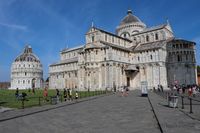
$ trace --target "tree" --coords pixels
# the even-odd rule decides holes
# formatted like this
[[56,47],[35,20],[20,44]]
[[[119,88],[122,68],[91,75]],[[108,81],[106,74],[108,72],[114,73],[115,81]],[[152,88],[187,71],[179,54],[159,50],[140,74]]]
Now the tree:
[[200,73],[200,66],[197,66],[197,73]]

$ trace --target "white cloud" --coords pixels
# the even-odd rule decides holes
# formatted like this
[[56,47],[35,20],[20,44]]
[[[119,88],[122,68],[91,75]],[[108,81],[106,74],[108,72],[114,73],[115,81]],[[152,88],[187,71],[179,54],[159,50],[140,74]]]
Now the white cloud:
[[13,24],[4,23],[0,22],[0,26],[2,26],[14,29],[23,30],[27,30],[27,27],[23,25],[19,25]]

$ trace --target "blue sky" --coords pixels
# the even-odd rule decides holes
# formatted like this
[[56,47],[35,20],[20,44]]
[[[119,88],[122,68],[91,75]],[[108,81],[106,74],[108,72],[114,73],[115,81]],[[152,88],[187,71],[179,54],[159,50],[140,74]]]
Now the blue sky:
[[200,10],[199,6],[200,4],[200,0],[0,0],[0,81],[10,81],[10,68],[12,63],[16,56],[20,54],[27,43],[31,44],[34,53],[38,55],[43,65],[45,79],[48,75],[48,65],[58,61],[59,59],[59,51],[66,47],[73,47],[85,43],[85,33],[87,32],[93,20],[95,26],[114,33],[116,27],[120,22],[121,20],[126,14],[127,9],[132,9],[134,14],[140,18],[148,27],[165,23],[167,18],[168,18],[173,29],[174,33],[177,38],[182,38],[197,42],[197,63],[200,65],[200,23],[200,16],[199,14]]

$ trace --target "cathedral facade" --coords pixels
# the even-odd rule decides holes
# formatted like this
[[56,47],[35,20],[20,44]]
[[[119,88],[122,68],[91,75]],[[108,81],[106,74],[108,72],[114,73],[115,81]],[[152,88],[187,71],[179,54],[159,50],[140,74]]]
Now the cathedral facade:
[[49,88],[56,89],[69,88],[83,90],[89,90],[107,89],[118,88],[123,86],[127,86],[131,89],[139,89],[144,82],[147,85],[149,89],[161,85],[165,88],[174,84],[196,84],[197,80],[196,76],[197,72],[196,68],[195,49],[195,42],[189,41],[182,39],[178,39],[174,36],[173,31],[169,23],[164,24],[152,27],[147,27],[139,18],[134,15],[131,10],[128,10],[127,14],[116,28],[116,34],[105,31],[94,26],[92,26],[86,34],[86,43],[81,46],[69,49],[63,49],[60,53],[60,61],[49,66]]

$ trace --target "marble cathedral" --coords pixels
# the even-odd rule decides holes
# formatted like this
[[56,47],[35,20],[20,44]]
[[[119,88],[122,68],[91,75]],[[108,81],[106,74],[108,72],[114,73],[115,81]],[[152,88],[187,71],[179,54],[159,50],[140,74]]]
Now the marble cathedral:
[[195,42],[190,41],[183,39],[179,39],[175,37],[172,28],[169,23],[151,27],[147,27],[140,19],[133,14],[131,10],[128,10],[127,14],[116,28],[116,33],[111,33],[99,28],[92,26],[86,34],[86,40],[85,44],[75,48],[63,49],[60,53],[60,61],[49,66],[49,88],[53,89],[58,88],[58,89],[69,88],[83,90],[89,90],[107,89],[118,88],[122,86],[127,86],[131,89],[139,89],[142,83],[146,83],[149,89],[162,85],[165,89],[169,86],[175,84],[196,84],[197,80],[196,76],[197,72],[196,68],[195,49]]

